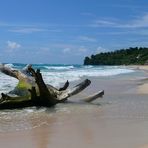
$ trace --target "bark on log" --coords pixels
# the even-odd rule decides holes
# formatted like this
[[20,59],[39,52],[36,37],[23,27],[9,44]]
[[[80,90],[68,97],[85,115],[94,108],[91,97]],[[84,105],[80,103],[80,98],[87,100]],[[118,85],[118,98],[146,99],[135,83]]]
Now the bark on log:
[[67,80],[63,87],[59,88],[59,91],[62,91],[67,89],[69,85],[69,84],[68,80]]
[[0,100],[0,109],[10,109],[23,108],[33,106],[33,104],[32,100],[26,100],[25,98],[19,97],[11,97],[7,95],[2,93],[1,96],[2,94],[2,96]]
[[[42,106],[53,106],[58,103],[57,96],[57,95],[49,90],[48,89],[46,85],[43,80],[42,76],[39,69],[35,72],[36,71],[32,68],[29,69],[29,70],[32,74],[35,79],[39,90],[39,95],[40,93],[39,97],[40,103]],[[32,90],[32,92],[34,92],[34,94],[32,93],[31,97],[34,98],[35,98],[36,95],[37,97],[36,89],[35,91],[35,87],[33,87]]]

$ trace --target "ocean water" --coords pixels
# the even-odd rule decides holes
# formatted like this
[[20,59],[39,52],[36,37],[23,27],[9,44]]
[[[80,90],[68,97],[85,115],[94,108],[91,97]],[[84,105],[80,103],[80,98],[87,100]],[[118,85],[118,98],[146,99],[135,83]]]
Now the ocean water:
[[[40,68],[46,83],[48,83],[58,87],[67,80],[72,81],[80,80],[84,77],[91,77],[102,78],[102,83],[99,79],[100,84],[97,81],[96,85],[100,85],[103,84],[102,89],[114,86],[114,92],[109,95],[106,89],[104,97],[99,99],[92,103],[78,102],[83,98],[78,98],[78,100],[72,100],[70,97],[71,102],[63,104],[58,104],[53,108],[49,108],[41,107],[43,108],[30,107],[22,109],[6,110],[0,110],[0,143],[14,143],[18,144],[18,142],[23,143],[25,147],[37,147],[37,145],[41,146],[40,143],[47,144],[41,147],[65,147],[75,146],[76,143],[78,143],[78,147],[106,147],[101,145],[106,145],[106,141],[108,141],[109,145],[113,144],[112,141],[117,141],[117,133],[125,144],[133,140],[128,137],[134,137],[133,142],[140,137],[144,137],[142,133],[148,133],[147,130],[148,112],[147,106],[148,106],[147,96],[143,96],[135,94],[122,94],[124,89],[129,89],[132,85],[132,83],[129,87],[131,77],[137,77],[137,73],[133,70],[127,69],[126,67],[114,66],[93,66],[71,65],[60,65],[38,64],[33,65],[34,69]],[[18,81],[15,79],[4,74],[0,73],[0,92],[7,92],[15,87]],[[27,65],[23,64],[6,64],[10,67],[16,69],[21,69]],[[140,136],[137,130],[142,128],[137,128],[137,123],[141,123],[140,127],[142,127],[144,132],[143,131]],[[13,139],[13,142],[3,142],[5,134],[8,141]],[[23,140],[29,136],[28,140],[31,144],[27,146],[27,140]],[[130,136],[123,132],[125,131],[129,131]],[[11,134],[8,140],[7,133]],[[19,133],[24,136],[22,138]],[[90,140],[90,144],[86,142]],[[109,77],[112,79],[105,79]],[[35,143],[39,141],[39,144]],[[9,145],[4,147],[10,147]],[[119,89],[116,90],[117,86]],[[120,81],[115,81],[118,79]],[[93,143],[95,145],[90,145]],[[124,147],[129,147],[125,145]],[[121,92],[119,91],[121,88]],[[28,134],[25,136],[23,135]]]
[[[123,67],[117,66],[94,66],[72,65],[61,65],[43,64],[33,64],[33,67],[36,69],[40,69],[44,79],[46,83],[50,84],[56,87],[59,87],[61,83],[63,83],[67,81],[68,79],[70,82],[74,81],[79,80],[84,77],[105,77],[117,75],[131,73],[135,71]],[[15,87],[18,82],[19,81],[14,78],[10,77],[0,72],[0,92],[7,92],[11,90]],[[21,70],[22,69],[26,66],[26,64],[22,64],[16,63],[14,64],[6,64],[7,66],[12,68]]]

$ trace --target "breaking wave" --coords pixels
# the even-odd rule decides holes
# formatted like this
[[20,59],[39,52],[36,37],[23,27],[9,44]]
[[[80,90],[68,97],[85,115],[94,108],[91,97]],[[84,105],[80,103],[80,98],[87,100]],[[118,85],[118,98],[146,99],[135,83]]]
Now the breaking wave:
[[[116,75],[130,73],[134,71],[135,70],[131,70],[118,66],[95,66],[87,65],[89,66],[77,65],[58,65],[40,64],[34,64],[33,66],[36,70],[37,68],[41,69],[41,71],[46,82],[54,86],[58,86],[68,80],[71,81],[75,81],[80,79],[84,77],[103,77]],[[18,81],[15,79],[4,74],[0,73],[0,92],[5,92],[10,90],[15,87]],[[23,64],[20,64],[16,63],[18,64],[5,64],[9,67],[17,69],[21,69],[27,65]]]

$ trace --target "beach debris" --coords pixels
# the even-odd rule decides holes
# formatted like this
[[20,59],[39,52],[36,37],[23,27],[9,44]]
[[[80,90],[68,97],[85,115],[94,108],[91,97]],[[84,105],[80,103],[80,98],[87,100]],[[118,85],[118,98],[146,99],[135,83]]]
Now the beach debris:
[[[11,109],[28,107],[33,106],[39,106],[50,107],[55,105],[58,103],[62,103],[66,102],[68,98],[81,92],[82,91],[92,83],[89,79],[86,79],[77,85],[72,88],[68,88],[69,86],[69,81],[66,82],[63,87],[62,87],[58,89],[51,85],[45,83],[43,79],[41,74],[40,69],[35,70],[33,69],[31,64],[27,65],[26,67],[21,70],[11,69],[13,68],[8,67],[4,64],[0,64],[0,71],[5,74],[15,78],[19,80],[19,81],[16,87],[11,91],[6,94],[2,93],[1,95],[0,104],[0,109]],[[104,95],[104,91],[102,90],[88,97],[83,99],[84,102],[91,102]]]

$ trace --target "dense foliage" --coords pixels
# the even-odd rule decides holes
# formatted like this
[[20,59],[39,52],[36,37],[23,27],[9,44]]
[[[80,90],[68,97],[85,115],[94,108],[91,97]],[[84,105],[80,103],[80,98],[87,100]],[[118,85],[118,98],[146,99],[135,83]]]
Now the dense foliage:
[[95,55],[91,55],[91,57],[85,57],[84,64],[85,65],[129,65],[134,64],[141,65],[148,64],[148,48],[144,47],[140,47],[140,48],[137,47],[133,48],[131,47],[127,49],[123,49],[109,52],[101,53]]

